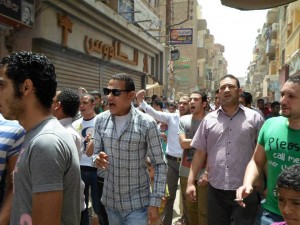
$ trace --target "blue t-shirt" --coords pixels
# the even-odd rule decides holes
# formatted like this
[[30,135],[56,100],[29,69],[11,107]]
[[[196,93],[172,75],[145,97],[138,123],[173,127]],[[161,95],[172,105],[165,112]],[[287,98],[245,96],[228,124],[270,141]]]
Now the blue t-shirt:
[[0,181],[1,179],[4,171],[6,167],[7,160],[12,156],[19,154],[24,138],[25,131],[24,130],[17,122],[13,121],[5,120],[0,113]]

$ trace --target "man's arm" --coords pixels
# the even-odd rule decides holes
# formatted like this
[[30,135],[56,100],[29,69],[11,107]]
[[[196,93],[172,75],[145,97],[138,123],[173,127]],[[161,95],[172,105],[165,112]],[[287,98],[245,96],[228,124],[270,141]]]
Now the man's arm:
[[41,224],[46,225],[60,225],[61,223],[61,215],[63,200],[63,191],[51,191],[49,192],[45,192],[37,193],[33,194],[32,205],[32,219],[33,225],[37,225]]
[[206,156],[207,155],[205,151],[197,149],[194,154],[188,178],[186,193],[190,201],[196,201],[196,192],[195,183],[196,177],[200,170],[203,166],[205,162]]
[[191,148],[190,144],[191,144],[192,139],[187,139],[185,134],[181,133],[179,135],[179,141],[182,149],[187,149]]
[[96,122],[95,125],[94,134],[94,138],[91,144],[86,147],[91,148],[92,146],[93,151],[93,155],[92,155],[94,166],[98,168],[99,169],[105,169],[107,168],[109,163],[108,160],[108,156],[104,151],[104,145],[103,141],[101,137],[101,129],[103,129],[103,127],[101,125],[100,117],[98,117]]
[[154,118],[155,120],[167,123],[167,124],[169,123],[169,119],[174,116],[178,116],[177,114],[165,112],[161,112],[156,110],[152,107],[149,105],[143,100],[145,95],[145,91],[143,90],[139,90],[136,95],[137,101],[139,105],[140,108],[144,110],[144,112],[148,114]]
[[0,210],[0,225],[5,225],[9,224],[10,217],[12,205],[13,189],[13,176],[12,174],[16,163],[18,158],[18,154],[10,157],[9,158],[7,164],[7,177],[6,175],[7,181],[7,189],[4,196],[2,206]]
[[266,161],[266,156],[265,151],[263,146],[259,144],[257,144],[255,151],[252,158],[248,164],[246,170],[244,177],[243,186],[237,189],[236,194],[236,198],[238,203],[243,207],[245,207],[245,204],[243,203],[243,199],[247,197],[249,194],[253,192],[253,186],[254,184],[257,180],[264,170],[264,168]]

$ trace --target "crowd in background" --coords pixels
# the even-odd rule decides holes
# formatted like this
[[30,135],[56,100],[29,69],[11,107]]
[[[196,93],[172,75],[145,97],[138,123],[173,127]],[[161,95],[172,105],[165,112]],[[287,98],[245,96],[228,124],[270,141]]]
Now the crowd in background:
[[104,96],[97,90],[88,91],[83,87],[73,90],[64,88],[58,91],[54,65],[43,55],[30,52],[18,52],[3,58],[0,62],[0,151],[0,225],[39,224],[87,225],[92,223],[90,203],[100,225],[138,225],[155,224],[171,225],[177,188],[180,184],[183,213],[176,225],[239,225],[300,224],[299,206],[300,202],[299,174],[300,152],[300,76],[290,77],[282,88],[280,102],[266,102],[259,98],[254,107],[251,93],[242,91],[238,79],[232,75],[226,75],[221,79],[219,88],[215,93],[212,101],[203,90],[195,91],[187,95],[183,95],[177,100],[155,95],[147,98],[145,90],[136,90],[133,80],[129,75],[122,73],[113,75],[103,91]]

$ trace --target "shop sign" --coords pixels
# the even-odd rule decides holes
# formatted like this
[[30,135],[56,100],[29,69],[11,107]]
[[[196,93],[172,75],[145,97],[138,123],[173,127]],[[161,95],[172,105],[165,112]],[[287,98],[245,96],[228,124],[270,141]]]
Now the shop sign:
[[187,44],[192,44],[193,38],[193,29],[191,28],[183,28],[179,29],[170,29],[170,45]]
[[102,40],[94,39],[88,36],[85,36],[84,45],[84,46],[86,53],[90,54],[94,52],[102,55],[103,58],[110,59],[114,59],[125,62],[125,63],[136,66],[138,65],[138,50],[134,49],[133,52],[133,59],[129,58],[128,54],[122,51],[122,44],[120,41],[114,40],[111,44],[107,43],[104,43]]
[[174,61],[174,69],[190,69],[190,58],[187,58],[184,57],[180,58],[176,61]]

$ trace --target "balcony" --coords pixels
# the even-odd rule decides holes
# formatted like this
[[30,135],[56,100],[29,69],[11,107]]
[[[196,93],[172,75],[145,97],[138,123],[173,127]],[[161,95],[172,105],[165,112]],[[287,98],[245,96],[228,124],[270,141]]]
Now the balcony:
[[273,23],[271,27],[271,31],[270,38],[275,39],[277,39],[277,33],[279,29],[279,23]]
[[267,14],[266,23],[270,25],[271,24],[277,22],[277,9],[272,9],[268,11]]
[[207,21],[204,19],[200,19],[199,21],[198,19],[197,29],[200,30],[206,30],[207,28]]
[[202,47],[199,48],[198,46],[197,51],[197,58],[200,59],[205,59],[206,57],[206,49]]
[[269,58],[269,60],[274,60],[276,55],[276,51],[275,47],[276,45],[276,40],[274,44],[274,40],[272,43],[272,40],[268,40],[267,42],[266,49],[266,54]]

